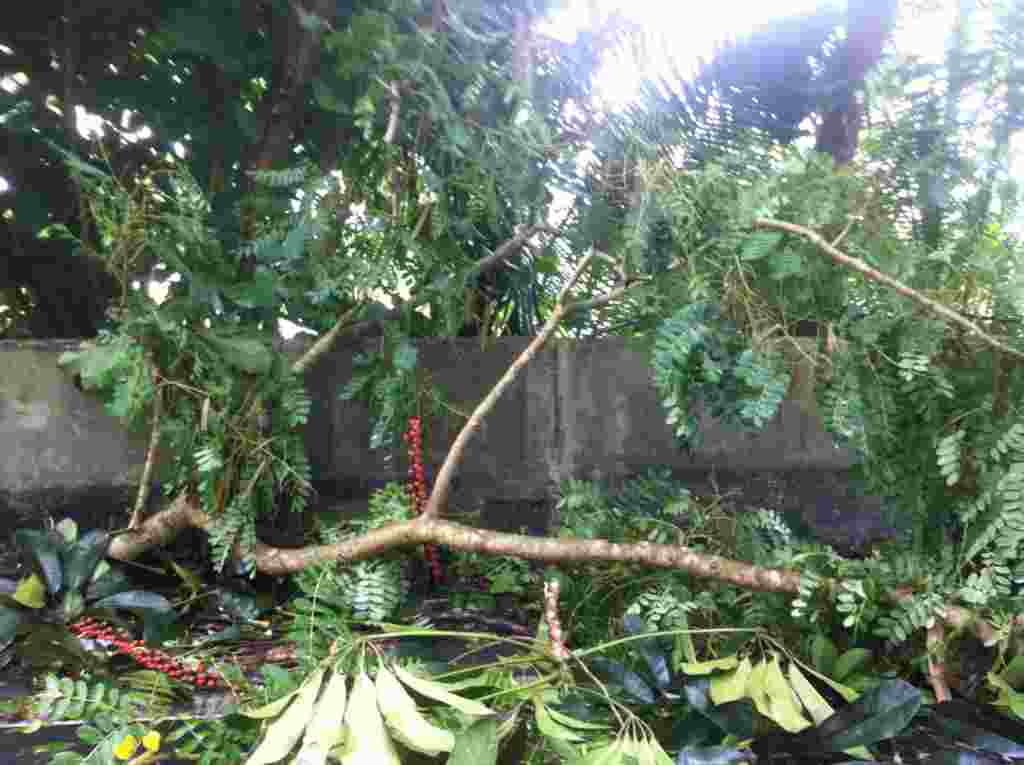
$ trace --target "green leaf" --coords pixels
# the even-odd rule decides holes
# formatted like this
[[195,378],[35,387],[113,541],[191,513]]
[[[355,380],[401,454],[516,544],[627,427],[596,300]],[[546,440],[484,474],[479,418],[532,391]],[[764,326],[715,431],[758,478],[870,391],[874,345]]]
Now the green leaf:
[[811,652],[812,663],[815,669],[819,672],[826,675],[832,675],[834,671],[838,655],[838,651],[834,643],[827,637],[821,633],[817,633],[812,641]]
[[72,751],[63,751],[54,755],[50,760],[49,765],[80,765],[84,760],[83,755]]
[[228,365],[245,372],[255,375],[266,375],[272,367],[274,358],[272,352],[260,341],[254,338],[237,337],[225,338],[213,333],[207,333],[201,336],[212,346],[214,350]]
[[498,720],[494,717],[486,717],[477,720],[457,735],[454,748],[447,761],[447,765],[496,765],[498,753]]
[[46,582],[47,588],[51,594],[58,594],[63,587],[63,568],[60,557],[60,551],[61,547],[57,538],[53,535],[36,530],[26,529],[17,529],[14,534],[14,541],[16,545],[29,551],[38,565]]
[[808,731],[813,732],[824,745],[827,751],[841,751],[860,746],[867,746],[893,737],[902,732],[921,707],[922,699],[920,691],[903,680],[885,680],[874,689],[866,692],[854,702],[840,709],[822,724]]
[[277,281],[272,273],[260,271],[256,273],[250,281],[229,285],[224,288],[225,295],[243,308],[272,307],[277,304],[276,285]]
[[91,605],[96,608],[116,608],[146,610],[169,612],[173,610],[173,606],[163,595],[146,591],[134,590],[108,596]]
[[16,609],[0,606],[0,649],[13,641],[16,635],[21,619]]
[[558,723],[554,720],[539,697],[535,697],[533,701],[536,723],[541,734],[549,738],[572,742],[581,742],[586,740],[584,735]]
[[760,231],[751,235],[744,241],[741,253],[741,259],[749,261],[757,260],[763,258],[772,253],[772,252],[783,238],[783,234],[779,232],[770,232]]
[[314,97],[318,105],[324,110],[339,114],[348,114],[350,111],[346,103],[339,98],[332,87],[322,78],[315,78],[312,84]]
[[836,660],[831,677],[837,681],[841,681],[869,662],[872,657],[871,651],[863,648],[854,648],[847,651]]
[[76,731],[79,739],[85,743],[90,745],[95,746],[103,736],[100,730],[90,725],[80,725]]
[[66,547],[63,555],[65,587],[69,591],[77,592],[83,589],[91,579],[96,568],[106,555],[111,539],[110,535],[106,532],[97,530],[87,534],[74,544]]

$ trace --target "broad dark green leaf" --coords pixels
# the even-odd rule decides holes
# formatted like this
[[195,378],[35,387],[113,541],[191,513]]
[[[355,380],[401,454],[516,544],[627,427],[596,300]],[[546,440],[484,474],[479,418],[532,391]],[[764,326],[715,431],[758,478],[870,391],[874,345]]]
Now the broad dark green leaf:
[[164,596],[157,593],[139,590],[133,590],[125,592],[118,593],[102,599],[91,605],[96,608],[119,608],[137,610],[150,610],[166,612],[172,610],[172,605]]
[[453,750],[447,761],[447,765],[493,765],[497,762],[498,750],[498,721],[496,717],[486,717],[476,721],[456,736],[455,745]]
[[[647,640],[637,641],[630,644],[636,647],[646,661],[656,685],[660,689],[667,688],[671,683],[671,674],[665,652],[656,637]],[[633,614],[627,614],[623,620],[624,629],[627,634],[632,635],[641,634],[647,630],[646,625],[640,617]]]
[[999,754],[1012,759],[1024,759],[1024,723],[1006,716],[988,707],[983,708],[960,700],[952,700],[932,707],[927,710],[927,716],[932,723],[950,733],[955,739],[975,748]]
[[840,709],[820,725],[805,732],[816,734],[828,751],[842,751],[892,738],[903,730],[919,710],[922,702],[921,691],[902,680],[897,679],[883,681],[878,687],[863,694],[854,702]]
[[841,682],[850,675],[867,664],[870,660],[872,656],[872,651],[862,648],[854,648],[845,652],[836,659],[831,677],[838,682]]
[[834,643],[827,637],[821,633],[817,633],[812,642],[811,653],[813,666],[819,672],[827,676],[832,677],[838,655],[838,651]]
[[751,699],[747,698],[715,706],[710,699],[710,680],[707,676],[688,679],[684,689],[685,696],[689,704],[724,732],[742,740],[750,739],[772,734],[779,734],[783,732],[782,728],[771,719],[757,711]]
[[656,699],[654,692],[647,683],[634,672],[627,669],[620,663],[601,657],[594,657],[587,662],[590,667],[599,678],[622,689],[641,702],[651,704],[655,703]]
[[17,529],[14,534],[14,543],[29,552],[39,568],[42,575],[51,594],[58,594],[63,586],[63,567],[60,554],[61,545],[54,535],[41,531],[29,529]]
[[126,591],[133,586],[127,575],[115,568],[112,568],[99,578],[91,581],[86,591],[86,600],[91,603],[119,592]]
[[97,566],[106,555],[111,539],[107,532],[96,530],[88,533],[75,543],[64,548],[64,570],[65,588],[69,591],[78,591],[84,588],[90,580]]
[[0,648],[6,646],[15,638],[21,618],[17,609],[0,606]]

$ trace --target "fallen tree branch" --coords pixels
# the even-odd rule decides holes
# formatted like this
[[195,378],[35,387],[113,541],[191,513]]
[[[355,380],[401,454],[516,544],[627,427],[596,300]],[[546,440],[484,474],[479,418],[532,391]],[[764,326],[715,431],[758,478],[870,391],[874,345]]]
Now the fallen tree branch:
[[[563,318],[573,312],[602,305],[624,293],[632,284],[622,283],[606,294],[585,302],[567,303],[568,294],[597,254],[593,253],[583,259],[559,295],[554,311],[543,329],[478,406],[451,447],[424,513],[416,519],[386,526],[335,544],[288,549],[257,543],[254,553],[256,569],[270,575],[286,575],[319,563],[346,563],[382,555],[397,548],[425,544],[443,545],[458,550],[553,563],[616,562],[683,571],[698,578],[710,579],[757,591],[798,595],[800,583],[799,571],[766,568],[718,556],[707,555],[681,546],[646,543],[623,544],[606,540],[536,537],[491,531],[460,525],[437,517],[447,502],[452,477],[471,437],[502,394],[545,343]],[[167,508],[112,540],[109,557],[128,561],[154,547],[165,544],[186,527],[207,529],[211,519],[182,494]],[[982,338],[990,346],[1021,359],[1024,355],[992,338],[970,321],[890,277],[839,251],[812,231],[793,224],[766,219],[756,219],[755,227],[785,231],[805,237],[835,261],[891,288]],[[949,604],[936,614],[947,625],[955,629],[970,629],[986,643],[996,635],[993,626],[972,611]],[[352,309],[292,367],[301,372],[328,349],[356,309]],[[941,698],[946,684],[943,665],[932,665],[932,683]],[[529,227],[497,250],[491,258],[518,246],[528,238]],[[914,595],[910,588],[894,588],[886,598],[894,603]],[[939,632],[935,630],[928,635],[934,642]],[[836,587],[836,581],[826,581],[827,587]]]
[[929,298],[892,277],[869,266],[861,260],[842,253],[815,232],[800,225],[771,219],[756,218],[753,224],[755,228],[782,231],[795,234],[811,242],[836,263],[859,273],[878,283],[886,286],[924,307],[932,313],[941,317],[976,336],[984,343],[994,349],[1024,361],[1024,353],[1005,344],[985,332],[981,327],[955,311]]
[[[795,595],[799,594],[800,574],[797,570],[765,568],[741,561],[699,552],[683,546],[651,543],[620,543],[607,540],[541,537],[485,530],[441,519],[420,517],[408,521],[393,523],[339,543],[298,548],[277,548],[258,542],[255,549],[255,567],[259,572],[275,576],[284,576],[321,563],[351,563],[379,556],[399,548],[427,544],[440,544],[452,549],[498,557],[511,557],[555,564],[615,562],[682,571],[696,577],[734,585],[747,590]],[[182,494],[167,508],[150,517],[139,527],[114,536],[108,552],[109,557],[120,560],[133,560],[154,547],[166,545],[180,532],[191,527],[205,530],[210,523],[209,517]],[[937,616],[954,630],[969,629],[982,641],[989,641],[995,634],[994,628],[971,610],[948,604]],[[887,600],[895,602],[914,596],[910,588],[897,588],[888,593]],[[823,586],[835,588],[839,583],[824,579]]]
[[152,476],[158,452],[160,439],[160,427],[163,411],[163,392],[161,384],[162,379],[154,358],[149,359],[154,389],[151,430],[147,448],[146,457],[135,502],[129,523],[129,528],[135,528],[141,523],[144,510],[151,492]]

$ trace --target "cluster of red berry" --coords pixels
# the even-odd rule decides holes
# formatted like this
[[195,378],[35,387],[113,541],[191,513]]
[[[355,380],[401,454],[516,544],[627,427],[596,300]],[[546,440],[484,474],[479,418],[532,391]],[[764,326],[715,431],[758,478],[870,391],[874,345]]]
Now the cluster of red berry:
[[141,640],[131,640],[122,632],[92,617],[84,617],[69,626],[70,631],[81,638],[108,641],[117,653],[126,654],[144,667],[167,675],[170,679],[192,684],[199,688],[213,688],[220,685],[219,679],[213,674],[205,670],[201,661],[193,668],[189,668],[164,651],[146,647]]
[[[407,429],[403,435],[403,439],[407,445],[410,464],[408,473],[409,477],[409,493],[413,503],[414,511],[418,514],[424,511],[428,498],[424,470],[422,462],[422,440],[421,421],[418,416],[409,417]],[[424,548],[424,554],[431,571],[431,577],[435,585],[441,584],[442,574],[440,561],[435,545],[427,544]]]

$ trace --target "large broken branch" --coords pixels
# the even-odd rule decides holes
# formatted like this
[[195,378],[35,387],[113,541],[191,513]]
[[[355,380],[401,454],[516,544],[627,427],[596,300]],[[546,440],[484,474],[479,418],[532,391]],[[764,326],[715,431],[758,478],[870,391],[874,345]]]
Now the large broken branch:
[[[398,548],[432,543],[463,551],[554,563],[617,562],[684,571],[698,578],[711,579],[751,590],[792,594],[799,593],[800,573],[792,570],[766,568],[677,546],[648,543],[625,544],[604,540],[537,537],[497,532],[460,525],[437,517],[446,505],[451,480],[470,438],[502,394],[553,333],[559,321],[572,312],[601,305],[623,294],[633,284],[621,283],[606,295],[571,304],[566,297],[597,253],[585,257],[559,295],[555,309],[539,336],[526,348],[487,397],[478,406],[450,449],[425,513],[413,520],[392,524],[339,543],[294,549],[275,548],[258,542],[254,551],[256,569],[270,575],[285,575],[322,562],[347,563],[378,556]],[[211,519],[182,494],[170,507],[113,539],[109,552],[112,558],[129,560],[156,546],[166,544],[186,527],[207,528]],[[854,258],[844,255],[815,233],[796,225],[758,218],[756,227],[788,231],[809,239],[838,264],[857,271],[917,301],[938,314],[982,337],[993,347],[1016,356],[1023,355],[990,337],[970,321]],[[954,629],[970,628],[984,642],[994,639],[994,627],[971,610],[948,604],[936,615]],[[318,353],[312,349],[294,366],[301,370],[328,347],[333,337],[325,337]],[[894,588],[886,597],[894,603],[914,595],[910,588]],[[347,322],[344,316],[329,334],[335,336]],[[941,667],[936,666],[933,680],[942,681]]]
[[[734,585],[747,590],[795,595],[799,593],[800,572],[788,569],[773,569],[696,551],[687,547],[646,542],[626,544],[607,540],[542,537],[500,532],[471,527],[442,519],[421,516],[412,520],[391,524],[339,543],[298,548],[277,548],[258,542],[255,549],[255,570],[274,576],[284,576],[321,563],[351,563],[380,556],[400,548],[426,544],[443,545],[456,550],[556,564],[615,562],[682,571],[696,577]],[[107,553],[114,559],[130,560],[157,546],[165,545],[186,528],[206,529],[210,522],[209,516],[192,504],[183,493],[166,509],[152,516],[135,529],[116,535]],[[993,626],[968,609],[949,604],[937,616],[954,629],[970,628],[982,641],[989,641],[994,635]],[[894,602],[913,596],[913,590],[899,587],[888,594],[887,599]],[[835,588],[838,583],[826,580],[824,586]]]

